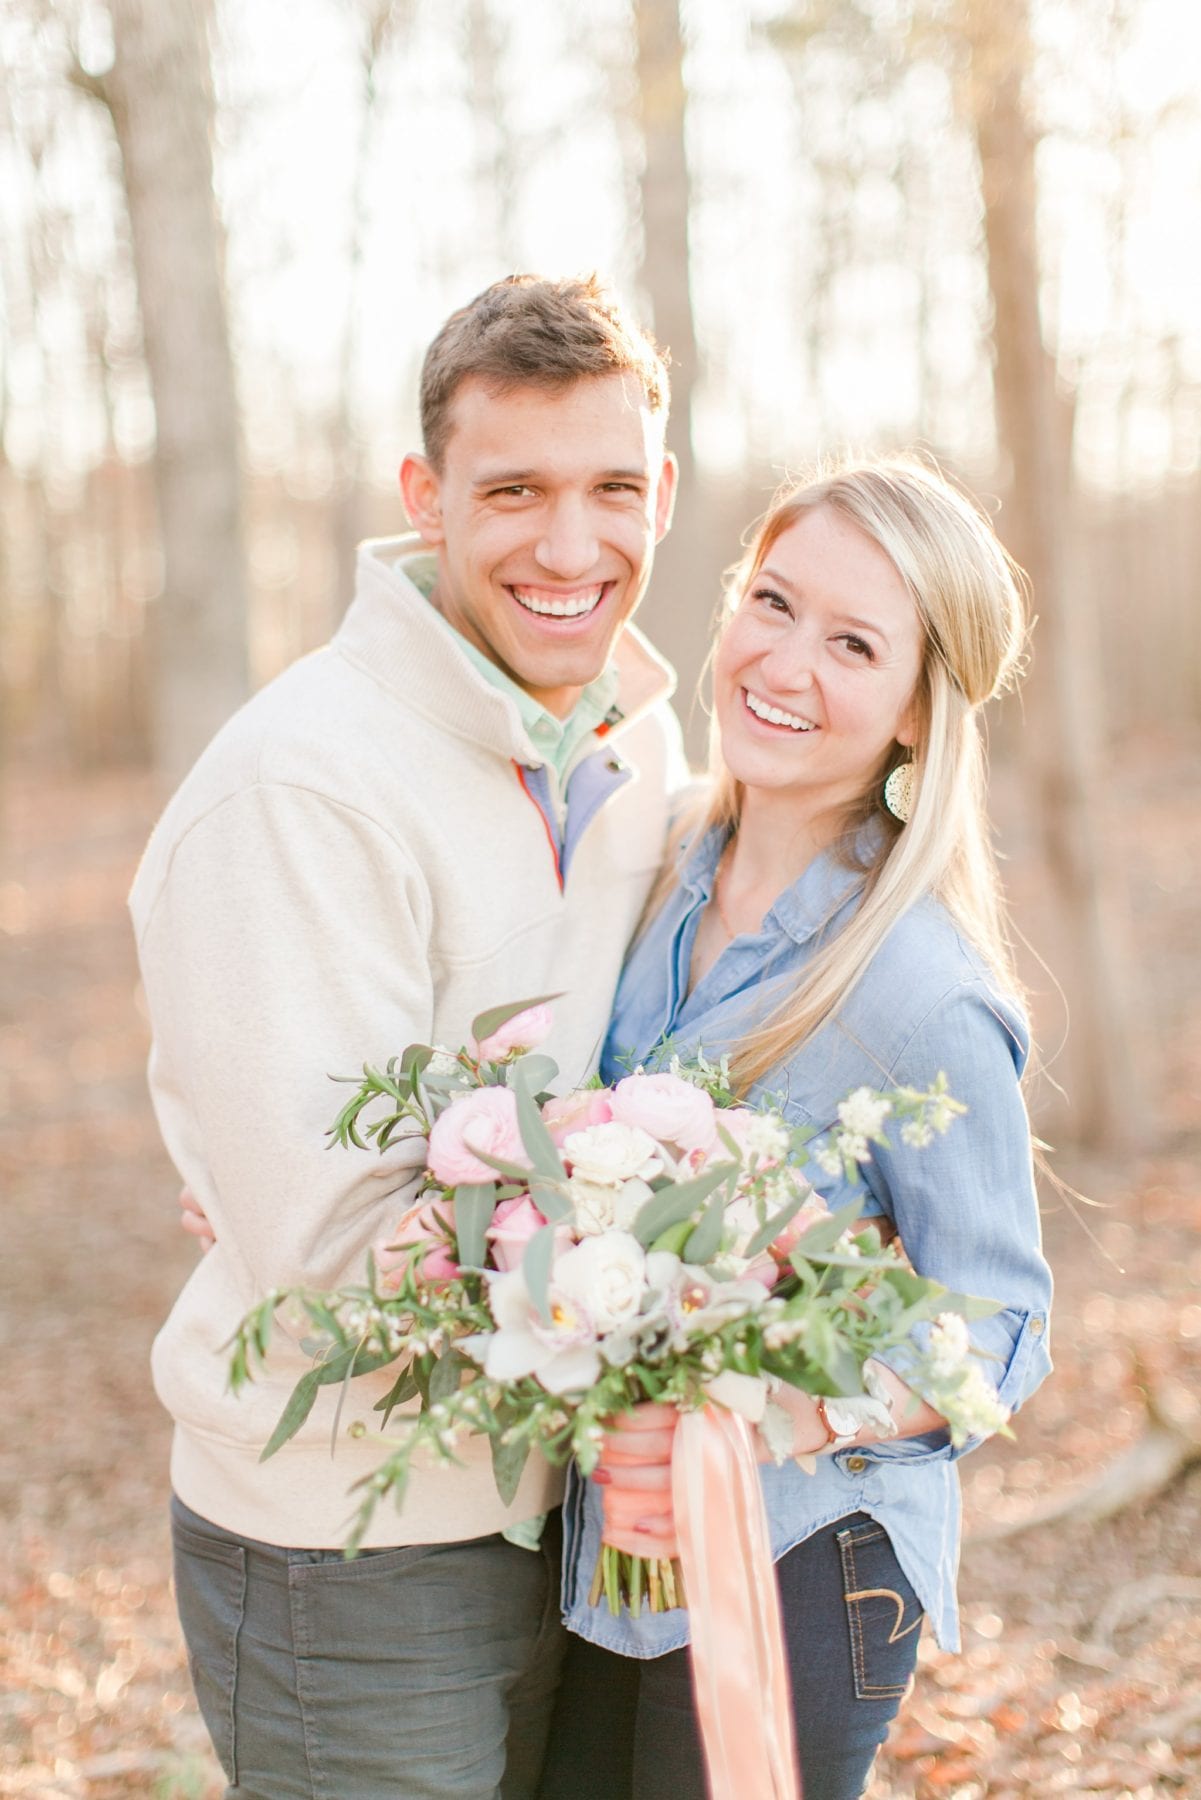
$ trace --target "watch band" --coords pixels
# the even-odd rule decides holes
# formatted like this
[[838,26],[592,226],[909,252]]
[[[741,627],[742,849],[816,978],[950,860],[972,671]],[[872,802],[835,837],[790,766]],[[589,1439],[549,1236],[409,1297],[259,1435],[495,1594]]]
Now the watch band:
[[827,1415],[825,1398],[818,1395],[815,1399],[815,1409],[819,1420],[826,1433],[825,1441],[821,1448],[825,1448],[838,1441],[838,1434],[832,1426]]

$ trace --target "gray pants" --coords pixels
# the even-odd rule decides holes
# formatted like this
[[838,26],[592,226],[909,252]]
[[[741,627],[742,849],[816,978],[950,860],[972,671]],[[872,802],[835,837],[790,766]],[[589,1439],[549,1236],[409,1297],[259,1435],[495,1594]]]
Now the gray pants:
[[289,1550],[241,1538],[203,1519],[174,1499],[172,1517],[177,1600],[199,1706],[228,1781],[226,1800],[530,1800],[536,1791],[565,1638],[559,1620],[560,1515],[552,1515],[539,1553],[517,1548],[498,1535],[462,1542],[369,1551],[348,1563],[337,1550]]

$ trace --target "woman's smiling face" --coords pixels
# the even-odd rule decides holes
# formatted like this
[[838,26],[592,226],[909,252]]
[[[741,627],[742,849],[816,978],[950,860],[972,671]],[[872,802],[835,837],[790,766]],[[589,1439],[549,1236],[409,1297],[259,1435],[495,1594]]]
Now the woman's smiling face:
[[749,790],[794,791],[810,817],[853,806],[883,766],[890,745],[913,743],[917,722],[915,695],[923,656],[923,628],[910,593],[888,555],[850,521],[826,504],[805,512],[775,539],[742,595],[718,645],[714,666],[714,695],[724,760],[735,778]]

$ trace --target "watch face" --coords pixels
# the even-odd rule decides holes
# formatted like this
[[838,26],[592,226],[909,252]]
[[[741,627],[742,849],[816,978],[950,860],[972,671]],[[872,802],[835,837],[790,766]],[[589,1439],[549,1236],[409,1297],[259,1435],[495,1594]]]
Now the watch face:
[[838,1438],[854,1437],[860,1429],[862,1422],[855,1412],[839,1405],[837,1401],[827,1400],[824,1409],[830,1428]]

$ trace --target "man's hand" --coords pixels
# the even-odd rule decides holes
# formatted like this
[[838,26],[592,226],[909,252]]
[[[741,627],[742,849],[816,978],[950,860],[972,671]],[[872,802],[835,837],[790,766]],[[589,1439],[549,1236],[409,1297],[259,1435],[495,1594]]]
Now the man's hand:
[[216,1237],[210,1222],[200,1203],[186,1185],[178,1194],[178,1202],[181,1212],[180,1223],[183,1229],[197,1239],[202,1253],[207,1253],[216,1244]]
[[593,1480],[603,1489],[604,1541],[622,1551],[646,1558],[667,1560],[678,1554],[672,1505],[671,1474],[672,1447],[679,1414],[673,1406],[646,1403],[611,1421]]

